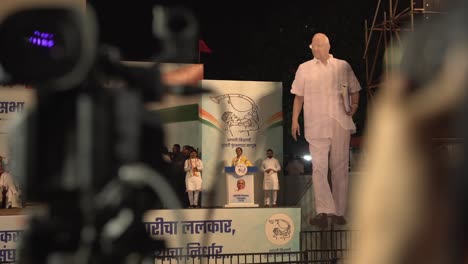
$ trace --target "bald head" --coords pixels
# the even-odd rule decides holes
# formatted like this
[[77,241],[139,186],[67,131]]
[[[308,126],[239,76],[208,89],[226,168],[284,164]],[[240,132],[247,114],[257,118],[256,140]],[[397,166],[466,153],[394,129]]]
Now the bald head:
[[316,33],[312,38],[312,43],[311,41],[310,47],[312,50],[313,56],[317,59],[325,63],[326,61],[330,56],[329,52],[330,48],[329,40],[327,36],[325,34],[321,33]]
[[325,34],[321,33],[316,33],[312,38],[312,44],[315,41],[319,43],[324,43],[329,44],[329,40],[328,38]]

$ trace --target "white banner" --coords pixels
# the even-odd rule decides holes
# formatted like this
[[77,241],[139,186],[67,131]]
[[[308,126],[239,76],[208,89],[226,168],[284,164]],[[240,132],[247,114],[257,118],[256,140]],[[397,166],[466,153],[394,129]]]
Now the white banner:
[[10,216],[0,216],[0,263],[9,263],[16,262],[17,258],[16,250],[17,244],[22,236],[24,227],[27,220],[27,215],[12,215]]
[[[210,89],[215,92],[203,96],[200,112],[200,117],[202,121],[202,137],[203,161],[205,165],[203,173],[204,180],[202,189],[209,194],[204,196],[210,198],[202,201],[203,206],[223,206],[226,202],[226,179],[224,171],[224,166],[231,166],[232,159],[236,156],[235,149],[240,146],[243,150],[243,154],[259,169],[266,156],[266,150],[272,148],[276,157],[282,164],[283,148],[283,124],[282,101],[282,84],[277,82],[238,81],[202,80],[202,86]],[[255,194],[255,203],[263,204],[263,191],[262,187],[263,173],[260,171],[254,174]]]
[[[155,257],[167,256],[208,255],[247,253],[268,253],[295,252],[300,251],[301,208],[239,208],[233,209],[221,208],[217,209],[153,210],[146,212],[143,219],[147,232],[152,238],[166,241],[166,249],[155,252]],[[24,230],[27,225],[28,215],[13,215],[9,216],[0,216],[0,263],[9,262],[15,262],[18,258],[16,249]],[[173,258],[171,264],[176,262]],[[162,263],[156,260],[155,263]]]
[[156,252],[156,256],[197,255],[209,255],[244,253],[287,252],[300,251],[300,208],[262,208],[256,209],[248,208],[224,209],[226,208],[216,209],[168,210],[153,210],[148,212],[144,218],[147,232],[154,238],[165,240],[167,247],[164,251]]
[[35,93],[34,89],[23,87],[25,86],[0,86],[0,156],[4,157],[4,162],[8,160],[9,153],[8,144],[8,135],[11,127],[15,122],[18,117],[26,112],[26,110],[31,108],[35,101]]

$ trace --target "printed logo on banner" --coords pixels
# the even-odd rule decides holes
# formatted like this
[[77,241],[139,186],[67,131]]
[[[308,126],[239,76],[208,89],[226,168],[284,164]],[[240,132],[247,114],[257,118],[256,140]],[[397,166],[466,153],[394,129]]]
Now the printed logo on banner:
[[250,133],[259,130],[259,124],[258,107],[252,98],[242,94],[225,94],[217,96],[211,96],[210,99],[217,104],[225,103],[226,107],[220,118],[223,121],[224,129],[230,136],[234,136],[240,134],[240,136],[250,136]]
[[265,224],[265,234],[270,242],[276,245],[283,245],[288,243],[292,238],[294,234],[295,229],[294,224],[291,218],[287,214],[281,213],[277,213],[269,217]]

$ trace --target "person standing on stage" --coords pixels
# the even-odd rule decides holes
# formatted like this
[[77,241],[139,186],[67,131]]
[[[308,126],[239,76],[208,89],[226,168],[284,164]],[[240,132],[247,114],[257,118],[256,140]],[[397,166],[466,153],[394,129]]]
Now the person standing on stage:
[[14,180],[10,173],[6,170],[6,166],[0,163],[0,195],[2,195],[5,200],[2,200],[2,208],[22,208],[22,204],[20,196],[20,190],[18,189]]
[[193,149],[195,149],[192,146],[188,145],[184,145],[182,149],[182,152],[185,157],[185,159],[183,160],[190,158],[190,154],[192,150]]
[[185,178],[184,163],[187,158],[181,150],[180,144],[174,144],[172,148],[172,153],[170,154],[171,160],[171,165],[170,163],[171,168],[172,182],[173,186],[176,191],[177,196],[181,202],[183,207],[189,206],[186,200],[186,192],[184,191],[185,187]]
[[[314,58],[299,65],[290,92],[295,95],[293,106],[291,133],[295,141],[300,134],[299,115],[304,106],[304,125],[305,137],[309,144],[309,148],[313,162],[313,172],[312,179],[314,191],[315,208],[317,215],[309,220],[309,224],[324,228],[328,226],[328,217],[330,217],[333,224],[343,225],[347,223],[345,216],[348,198],[348,171],[350,135],[357,130],[352,118],[358,109],[360,85],[350,66],[346,61],[334,58],[330,53],[330,45],[328,37],[322,33],[318,33],[313,36],[310,46]],[[327,175],[329,165],[331,170],[331,187],[328,182]],[[343,97],[344,92],[350,96]]]
[[190,153],[190,158],[186,160],[184,165],[184,169],[186,173],[185,181],[186,187],[186,192],[187,190],[190,206],[190,208],[200,208],[199,201],[199,195],[202,188],[202,181],[201,172],[203,169],[203,162],[198,158],[198,154],[196,150],[192,149]]
[[231,165],[234,166],[238,165],[239,164],[243,164],[249,167],[249,166],[253,166],[251,162],[248,160],[249,159],[241,154],[243,154],[243,150],[241,147],[237,147],[235,151],[236,151],[236,157],[233,158],[232,161]]
[[262,163],[261,167],[264,174],[263,188],[264,190],[264,207],[270,207],[270,200],[272,208],[277,206],[277,194],[279,187],[278,172],[282,169],[277,159],[273,157],[273,150],[269,149],[266,151],[267,157]]

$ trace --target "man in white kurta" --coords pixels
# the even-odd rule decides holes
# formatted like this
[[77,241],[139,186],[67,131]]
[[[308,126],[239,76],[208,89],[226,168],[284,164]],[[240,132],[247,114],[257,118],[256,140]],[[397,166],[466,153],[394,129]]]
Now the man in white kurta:
[[[277,193],[279,189],[278,171],[280,171],[281,167],[277,159],[273,157],[273,150],[269,149],[268,148],[267,152],[267,159],[263,160],[261,168],[264,173],[263,190],[264,188],[264,207],[270,207],[270,205],[276,208],[277,204]],[[271,205],[270,203],[271,200]]]
[[4,165],[0,164],[0,194],[4,191],[6,191],[6,197],[5,208],[21,208],[22,206],[19,189],[17,187],[10,173],[4,170]]
[[[356,131],[352,118],[358,108],[360,85],[347,61],[334,58],[329,52],[330,46],[327,36],[321,33],[316,33],[312,39],[311,48],[314,58],[301,64],[298,68],[292,86],[291,93],[295,95],[293,110],[291,132],[295,141],[300,133],[298,119],[300,112],[304,107],[304,125],[305,137],[309,144],[309,149],[312,157],[313,171],[312,179],[314,191],[315,209],[317,214],[315,218],[310,219],[309,223],[324,228],[328,223],[327,216],[331,217],[334,224],[346,224],[345,216],[347,204],[348,180],[349,149],[350,135]],[[347,113],[344,104],[343,90],[349,94],[351,108]],[[327,175],[329,165],[331,170],[331,187],[328,183]]]
[[202,188],[202,177],[201,172],[203,169],[203,162],[198,158],[198,154],[196,150],[191,150],[189,159],[185,160],[184,169],[186,173],[185,182],[189,200],[190,208],[200,208],[199,201],[199,195]]

